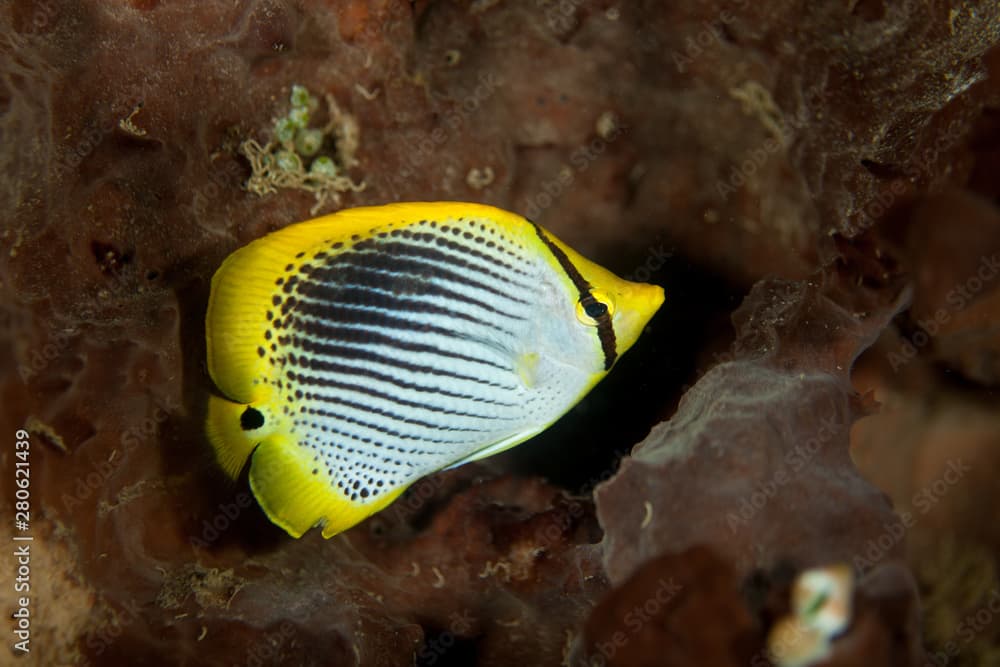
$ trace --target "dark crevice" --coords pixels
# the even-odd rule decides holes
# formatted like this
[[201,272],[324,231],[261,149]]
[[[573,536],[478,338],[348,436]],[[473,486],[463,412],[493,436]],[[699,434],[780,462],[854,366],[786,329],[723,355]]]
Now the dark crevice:
[[[617,469],[621,458],[629,453],[634,445],[644,439],[651,428],[671,415],[684,388],[709,368],[698,367],[708,343],[719,338],[706,336],[706,332],[716,332],[728,322],[728,315],[741,301],[743,294],[741,290],[720,280],[717,275],[677,257],[659,258],[646,265],[641,254],[636,260],[625,260],[612,267],[622,277],[662,285],[666,293],[665,303],[632,348],[624,354],[606,378],[554,425],[531,440],[503,454],[505,468],[521,475],[539,475],[576,494],[589,494],[597,484],[611,476]],[[610,251],[594,258],[600,260],[603,256],[621,258],[621,253]],[[647,246],[658,249],[662,245],[654,241]],[[653,256],[651,251],[646,253],[645,260]],[[731,335],[730,326],[723,335]]]
[[905,173],[903,169],[897,165],[887,164],[883,164],[870,159],[862,159],[860,163],[866,170],[876,178],[882,180],[892,180],[904,177]]
[[476,664],[477,650],[477,640],[458,637],[453,631],[425,628],[425,644],[415,653],[415,667],[465,667]]

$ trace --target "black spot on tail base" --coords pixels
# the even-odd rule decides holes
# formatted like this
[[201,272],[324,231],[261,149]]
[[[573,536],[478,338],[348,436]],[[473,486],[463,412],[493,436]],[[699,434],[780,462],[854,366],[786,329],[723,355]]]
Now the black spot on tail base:
[[245,411],[241,414],[240,420],[241,428],[246,431],[257,429],[264,425],[265,421],[263,414],[254,408],[248,406]]

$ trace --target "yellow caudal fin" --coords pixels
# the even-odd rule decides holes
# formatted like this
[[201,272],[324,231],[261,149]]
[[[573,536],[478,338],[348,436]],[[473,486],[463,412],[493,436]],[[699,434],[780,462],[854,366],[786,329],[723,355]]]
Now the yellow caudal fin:
[[353,526],[391,503],[406,488],[393,489],[372,503],[361,504],[352,502],[341,494],[323,466],[313,466],[310,460],[303,456],[289,436],[277,434],[267,437],[254,452],[250,472],[250,485],[258,502],[272,522],[281,527],[292,536],[297,538],[314,526],[323,525],[323,537],[328,538]]
[[241,426],[241,417],[248,406],[232,402],[214,395],[210,395],[207,408],[206,431],[220,465],[231,478],[237,478],[254,449],[260,441],[260,433],[253,429],[247,430]]

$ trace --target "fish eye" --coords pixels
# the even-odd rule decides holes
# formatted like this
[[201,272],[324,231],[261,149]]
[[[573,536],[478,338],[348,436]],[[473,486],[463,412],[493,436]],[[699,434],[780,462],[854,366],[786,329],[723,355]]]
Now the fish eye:
[[606,316],[610,317],[614,312],[614,303],[610,296],[604,292],[599,290],[593,290],[590,294],[586,295],[577,302],[576,311],[577,317],[580,322],[589,326],[597,326],[599,319]]
[[584,311],[590,318],[596,319],[608,313],[607,305],[600,302],[594,302],[584,305]]

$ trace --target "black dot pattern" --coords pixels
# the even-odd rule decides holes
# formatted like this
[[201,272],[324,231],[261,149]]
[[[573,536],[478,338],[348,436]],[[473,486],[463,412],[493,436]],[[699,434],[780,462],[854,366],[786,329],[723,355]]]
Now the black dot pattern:
[[[521,378],[517,360],[538,337],[537,321],[553,316],[547,295],[563,288],[565,278],[521,239],[489,220],[457,219],[391,223],[347,241],[330,239],[316,249],[298,254],[275,280],[258,355],[267,359],[268,374],[261,381],[274,389],[273,410],[298,446],[305,450],[308,474],[325,480],[351,503],[370,503],[458,460],[551,422],[577,399],[589,375],[541,375],[528,387]],[[566,303],[566,313],[572,315],[576,297]],[[246,411],[240,424],[256,424]],[[552,374],[565,366],[544,367]]]

